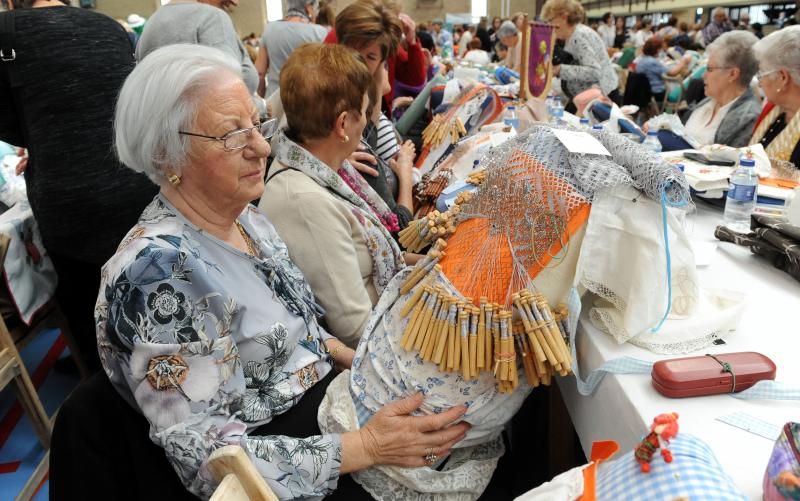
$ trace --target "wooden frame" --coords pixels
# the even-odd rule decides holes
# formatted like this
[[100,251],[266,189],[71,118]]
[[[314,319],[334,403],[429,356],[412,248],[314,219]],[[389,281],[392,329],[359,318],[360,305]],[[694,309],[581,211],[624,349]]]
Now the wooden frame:
[[220,484],[210,499],[212,501],[278,501],[278,499],[267,484],[254,465],[243,448],[237,445],[230,445],[218,449],[211,454],[208,461],[208,469]]

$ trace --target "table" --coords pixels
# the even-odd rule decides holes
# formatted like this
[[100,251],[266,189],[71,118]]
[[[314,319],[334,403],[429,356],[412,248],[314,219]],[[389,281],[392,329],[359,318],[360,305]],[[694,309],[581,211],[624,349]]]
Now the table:
[[[774,442],[716,420],[716,418],[739,411],[779,426],[788,421],[800,421],[800,404],[796,401],[741,400],[725,395],[677,399],[664,398],[652,387],[649,375],[609,375],[600,384],[593,395],[584,398],[577,392],[574,378],[557,378],[564,400],[587,458],[594,440],[613,439],[619,443],[621,453],[633,449],[658,413],[679,412],[681,433],[690,433],[706,441],[727,473],[750,499],[762,499],[762,479]],[[697,268],[701,287],[742,290],[748,294],[748,304],[737,331],[729,335],[725,345],[711,346],[694,354],[757,351],[769,356],[777,366],[777,381],[800,385],[799,341],[800,331],[800,283],[742,247],[716,241],[712,231],[722,220],[722,212],[698,200],[696,214],[690,215],[687,229],[690,240],[719,243],[710,266]],[[625,355],[652,361],[667,358],[629,344],[619,345],[609,336],[594,328],[584,311],[579,324],[576,343],[581,372],[584,377],[604,362]]]

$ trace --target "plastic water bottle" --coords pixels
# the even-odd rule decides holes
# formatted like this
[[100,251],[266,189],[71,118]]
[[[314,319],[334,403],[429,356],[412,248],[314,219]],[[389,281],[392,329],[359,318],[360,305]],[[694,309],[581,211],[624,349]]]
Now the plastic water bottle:
[[592,130],[596,131],[600,131],[604,130],[604,128],[602,124],[596,124],[592,126]]
[[587,118],[580,118],[580,127],[578,127],[582,130],[590,130],[589,119]]
[[659,140],[657,131],[652,131],[652,130],[647,133],[647,137],[645,139],[642,143],[644,147],[656,153],[660,153],[662,150],[662,146]]
[[552,94],[551,94],[547,96],[545,104],[546,106],[547,120],[550,121],[552,116],[553,96]]
[[551,125],[563,125],[564,119],[564,108],[561,102],[560,96],[554,96],[552,105],[551,116]]
[[739,165],[732,173],[724,211],[724,221],[726,226],[732,230],[741,233],[750,233],[750,217],[756,205],[758,179],[755,169],[755,160],[744,158],[739,161]]
[[519,126],[519,119],[516,110],[516,106],[508,106],[504,112],[503,121],[506,126],[511,126],[514,130],[518,130]]

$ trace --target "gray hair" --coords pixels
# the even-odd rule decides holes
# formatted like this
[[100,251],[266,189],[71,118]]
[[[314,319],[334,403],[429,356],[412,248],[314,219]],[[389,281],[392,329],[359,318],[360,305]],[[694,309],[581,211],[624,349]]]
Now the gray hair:
[[783,28],[768,35],[755,44],[754,49],[757,58],[761,63],[762,71],[784,69],[788,71],[796,84],[800,84],[800,24]]
[[720,6],[713,9],[711,17],[713,18],[717,13],[723,13],[727,15],[727,9],[723,7]]
[[518,30],[513,22],[508,20],[503,22],[496,32],[497,37],[498,41],[511,36],[518,34]]
[[319,7],[319,0],[286,0],[286,13],[297,12],[305,14],[306,13],[305,8],[307,5],[311,5],[314,11],[317,11]]
[[758,70],[759,65],[752,47],[758,42],[758,38],[752,33],[745,31],[732,31],[723,34],[713,41],[707,48],[707,52],[716,54],[720,60],[720,65],[725,68],[738,68],[740,71],[739,82],[742,86],[747,87]]
[[241,66],[232,56],[218,49],[206,46],[190,44],[175,44],[162,47],[147,55],[133,70],[124,82],[117,101],[114,120],[115,147],[119,160],[133,170],[145,174],[158,185],[165,177],[164,169],[168,167],[178,175],[188,158],[190,144],[187,137],[177,133],[193,126],[202,91],[224,71],[241,77]]

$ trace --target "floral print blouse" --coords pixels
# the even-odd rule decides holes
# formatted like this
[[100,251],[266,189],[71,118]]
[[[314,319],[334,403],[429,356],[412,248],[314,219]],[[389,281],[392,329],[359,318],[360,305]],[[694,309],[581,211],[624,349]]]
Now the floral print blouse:
[[337,487],[341,459],[341,439],[334,434],[299,439],[281,436],[253,436],[246,433],[291,409],[311,386],[328,374],[332,367],[322,340],[332,337],[316,324],[321,312],[300,270],[289,259],[287,249],[266,217],[251,205],[244,210],[238,221],[257,244],[259,256],[245,254],[198,228],[182,216],[161,194],[143,212],[139,221],[103,268],[101,287],[95,311],[100,355],[104,368],[118,391],[150,421],[150,438],[163,449],[185,486],[195,494],[208,499],[216,485],[204,465],[213,450],[232,443],[243,446],[274,492],[281,498],[321,497]]

